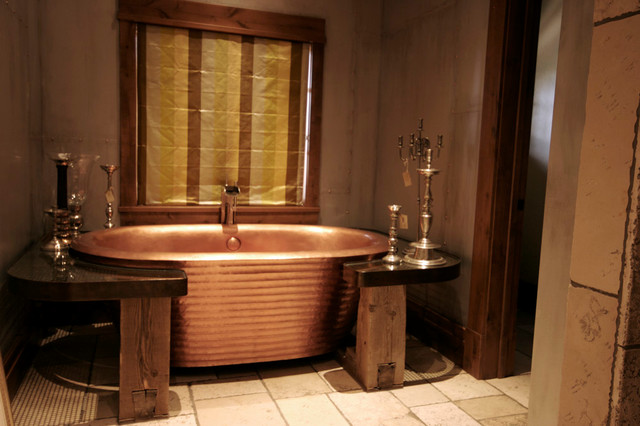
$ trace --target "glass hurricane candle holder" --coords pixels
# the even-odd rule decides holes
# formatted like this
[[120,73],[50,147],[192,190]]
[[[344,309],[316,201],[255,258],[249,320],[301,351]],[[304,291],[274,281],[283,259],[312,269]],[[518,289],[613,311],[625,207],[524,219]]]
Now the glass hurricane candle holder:
[[68,207],[70,216],[71,234],[72,239],[77,237],[84,224],[83,216],[81,212],[82,207],[86,199],[91,175],[95,163],[100,157],[99,155],[87,154],[78,154],[72,156],[68,171]]

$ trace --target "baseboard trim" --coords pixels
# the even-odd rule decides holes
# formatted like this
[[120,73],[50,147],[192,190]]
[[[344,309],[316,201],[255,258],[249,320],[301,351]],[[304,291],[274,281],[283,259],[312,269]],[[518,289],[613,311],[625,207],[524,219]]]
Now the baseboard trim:
[[407,299],[407,331],[438,351],[456,364],[462,366],[464,354],[464,343],[465,327],[441,315],[428,307],[422,306]]

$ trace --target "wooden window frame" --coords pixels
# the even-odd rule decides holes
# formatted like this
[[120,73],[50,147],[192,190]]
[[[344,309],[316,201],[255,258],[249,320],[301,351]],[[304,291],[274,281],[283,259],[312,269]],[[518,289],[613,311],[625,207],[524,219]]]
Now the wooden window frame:
[[312,68],[312,80],[306,197],[304,206],[239,206],[237,212],[238,221],[245,223],[317,223],[319,214],[319,188],[321,121],[325,27],[324,19],[222,6],[183,0],[119,0],[120,89],[120,204],[119,209],[121,225],[176,223],[219,223],[221,209],[217,206],[150,206],[138,204],[137,189],[137,138],[138,132],[137,109],[137,75],[136,40],[138,24],[150,24],[189,29],[195,29],[310,43],[313,57]]

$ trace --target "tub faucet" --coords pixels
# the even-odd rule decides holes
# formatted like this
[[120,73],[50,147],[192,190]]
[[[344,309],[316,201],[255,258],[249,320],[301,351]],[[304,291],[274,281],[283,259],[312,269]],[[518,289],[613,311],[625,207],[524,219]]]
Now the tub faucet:
[[232,225],[236,223],[236,219],[237,197],[240,192],[238,185],[225,185],[221,197],[221,207],[220,214],[221,224]]

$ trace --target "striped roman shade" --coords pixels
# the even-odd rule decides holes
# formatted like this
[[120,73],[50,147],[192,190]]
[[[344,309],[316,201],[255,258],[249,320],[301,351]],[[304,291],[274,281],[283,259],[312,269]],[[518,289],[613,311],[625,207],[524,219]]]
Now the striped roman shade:
[[224,183],[237,183],[241,191],[238,203],[248,205],[303,205],[304,198],[310,46],[305,43],[150,25],[138,25],[138,204],[155,205],[207,205],[219,203]]

